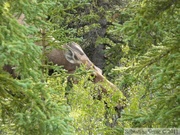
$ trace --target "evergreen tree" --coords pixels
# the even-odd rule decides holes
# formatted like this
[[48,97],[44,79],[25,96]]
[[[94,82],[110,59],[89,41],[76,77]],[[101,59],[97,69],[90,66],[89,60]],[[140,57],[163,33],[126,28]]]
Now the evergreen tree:
[[116,23],[113,25],[117,28],[113,32],[119,33],[125,43],[122,47],[123,57],[121,60],[122,67],[116,69],[115,73],[120,73],[121,75],[119,79],[120,81],[119,83],[121,88],[124,92],[126,96],[129,100],[129,106],[125,109],[123,117],[124,123],[126,127],[162,127],[166,128],[171,127],[179,127],[179,103],[180,105],[179,96],[179,66],[180,61],[179,46],[179,32],[179,19],[180,15],[179,8],[180,4],[179,1],[165,0],[159,1],[153,0],[149,1],[145,0],[139,1],[130,1],[126,7],[121,11],[121,15],[127,20],[122,24]]
[[[37,46],[34,44],[38,37],[38,33],[40,28],[44,26],[48,27],[48,23],[41,18],[46,18],[49,8],[55,5],[55,3],[47,0],[45,1],[14,1],[2,0],[0,4],[0,42],[0,108],[1,108],[0,112],[1,116],[0,121],[0,132],[4,134],[32,134],[41,135],[50,134],[54,135],[65,134],[73,134],[74,130],[71,124],[72,120],[69,115],[70,110],[67,104],[64,100],[65,91],[64,84],[62,80],[63,77],[66,77],[65,73],[61,75],[62,77],[55,81],[59,84],[58,90],[54,88],[56,86],[44,81],[47,79],[47,75],[43,74],[42,69],[43,65],[41,61],[42,53],[42,47]],[[16,71],[16,75],[20,75],[21,80],[13,79],[9,73],[3,71],[3,67],[8,64],[14,66]],[[26,21],[27,25],[21,25],[16,21],[22,13],[26,16]]]

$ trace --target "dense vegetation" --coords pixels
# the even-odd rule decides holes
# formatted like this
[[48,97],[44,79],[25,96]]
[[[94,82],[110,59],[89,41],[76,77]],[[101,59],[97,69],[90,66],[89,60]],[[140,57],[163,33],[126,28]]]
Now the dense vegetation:
[[[30,1],[26,0],[22,1],[1,0],[0,5],[0,111],[0,134],[33,134],[40,135],[53,134],[51,135],[68,134],[90,135],[94,134],[121,135],[124,128],[144,127],[153,128],[170,128],[179,127],[180,101],[179,83],[180,77],[180,49],[179,45],[180,41],[180,8],[180,2],[177,0],[115,0],[75,0],[68,1],[56,0],[36,0]],[[91,60],[102,69],[107,78],[117,85],[119,91],[115,93],[110,88],[108,95],[104,94],[102,100],[98,100],[94,98],[98,93],[96,89],[96,85],[90,81],[91,75],[91,71],[86,71],[83,66],[74,73],[78,80],[78,84],[72,84],[67,82],[68,74],[62,67],[54,66],[50,66],[56,71],[53,75],[49,76],[48,71],[49,66],[44,63],[43,48],[34,44],[43,37],[41,30],[46,30],[45,38],[52,46],[60,48],[65,43],[74,41],[81,45]],[[13,65],[21,79],[15,79],[8,73],[3,70],[3,66],[7,64]],[[26,15],[25,25],[21,25],[16,21],[22,13]],[[114,108],[117,102],[121,102],[122,108],[118,115]],[[58,42],[56,42],[48,37],[52,37]]]

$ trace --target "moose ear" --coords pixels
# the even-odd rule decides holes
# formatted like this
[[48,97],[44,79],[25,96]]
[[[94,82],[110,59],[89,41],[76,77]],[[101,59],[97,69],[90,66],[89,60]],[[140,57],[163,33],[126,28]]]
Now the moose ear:
[[73,64],[76,64],[80,63],[79,59],[77,57],[74,52],[70,49],[67,49],[65,53],[65,56],[66,60]]

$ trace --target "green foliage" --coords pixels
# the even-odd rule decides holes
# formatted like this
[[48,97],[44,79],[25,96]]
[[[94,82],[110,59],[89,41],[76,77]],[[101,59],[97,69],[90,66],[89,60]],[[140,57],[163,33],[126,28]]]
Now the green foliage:
[[115,70],[115,74],[120,73],[121,75],[120,79],[121,81],[120,86],[129,100],[129,106],[124,110],[124,114],[122,118],[124,122],[127,127],[179,127],[179,119],[178,114],[180,113],[178,109],[180,104],[179,97],[179,66],[180,61],[179,48],[179,13],[179,1],[174,1],[166,0],[158,1],[154,0],[150,1],[142,0],[144,1],[134,1],[130,2],[126,8],[122,11],[124,15],[128,14],[129,18],[123,25],[115,24],[116,29],[112,32],[119,33],[120,31],[124,41],[129,47],[128,55],[124,52],[122,61],[124,62],[123,67],[118,68]]
[[[70,109],[64,100],[65,90],[62,81],[57,79],[56,83],[60,84],[57,89],[57,85],[58,84],[54,85],[44,81],[48,79],[46,75],[42,73],[42,62],[41,64],[42,52],[41,47],[35,45],[34,42],[38,39],[33,37],[39,30],[43,26],[48,24],[40,18],[45,18],[48,11],[49,7],[54,5],[54,3],[49,1],[43,1],[39,2],[35,1],[19,1],[15,2],[3,0],[0,5],[1,12],[0,17],[0,28],[1,32],[0,36],[1,40],[0,45],[0,104],[1,111],[0,112],[1,116],[0,121],[0,131],[5,134],[35,134],[39,135],[46,134],[73,134],[74,130],[71,124],[72,119],[69,115]],[[2,70],[2,69],[5,64],[9,64],[16,67],[16,75],[20,75],[21,79],[22,80],[14,79],[6,72]],[[17,19],[21,13],[24,13],[26,17],[26,24],[33,24],[32,26],[24,25],[20,25],[17,21]],[[54,95],[56,95],[56,99],[60,100],[54,100]],[[67,76],[62,74],[62,78]]]
[[[74,119],[73,124],[76,130],[76,133],[80,135],[81,134],[108,134],[112,133],[112,135],[115,131],[112,127],[112,129],[107,126],[107,123],[113,124],[113,119],[112,119],[116,114],[114,107],[117,106],[119,100],[123,98],[125,98],[124,97],[121,92],[116,92],[111,88],[108,87],[106,83],[99,84],[95,84],[90,81],[87,80],[92,79],[93,79],[91,76],[92,72],[91,71],[85,72],[84,67],[82,67],[76,71],[73,75],[75,77],[73,80],[79,83],[72,85],[74,86],[68,89],[70,89],[67,95],[68,104],[70,104],[72,110],[70,114]],[[102,93],[100,86],[107,88],[108,92],[106,93]],[[101,98],[101,100],[98,99]],[[107,105],[104,104],[106,103]]]
[[[73,128],[68,124],[72,121],[68,115],[69,111],[68,106],[64,103],[58,104],[57,100],[54,100],[54,96],[50,93],[56,93],[59,99],[61,97],[59,92],[49,88],[48,84],[44,85],[41,81],[36,83],[31,80],[23,80],[19,81],[12,79],[6,79],[4,75],[0,78],[1,82],[1,110],[2,108],[1,115],[2,116],[1,123],[1,130],[6,133],[10,133],[27,134],[64,134],[72,132]],[[62,91],[60,86],[58,90]]]
[[79,9],[80,9],[85,6],[89,4],[88,1],[90,0],[78,1],[77,3],[77,0],[67,1],[58,0],[55,5],[51,6],[48,10],[48,14],[46,14],[50,17],[48,21],[51,22],[52,26],[51,29],[48,27],[49,30],[47,34],[54,37],[56,39],[62,44],[64,44],[68,42],[75,41],[82,41],[81,36],[79,36],[77,29],[70,25],[72,24],[72,23],[77,21],[78,17],[76,17],[77,11]]
[[[0,109],[0,132],[10,134],[97,134],[118,135],[123,133],[123,127],[179,127],[179,83],[180,56],[179,53],[179,16],[179,1],[175,0],[142,0],[136,1],[132,0],[122,1],[108,0],[97,1],[87,0],[79,1],[77,0],[65,1],[60,0],[56,1],[47,0],[35,1],[15,1],[3,0],[0,4]],[[42,36],[47,41],[54,47],[61,48],[61,45],[68,42],[75,41],[82,43],[86,46],[92,45],[97,46],[101,44],[105,45],[106,66],[105,67],[106,75],[114,81],[126,97],[128,101],[123,101],[124,97],[120,91],[115,91],[106,84],[102,82],[98,84],[92,83],[93,77],[91,76],[92,72],[87,71],[81,66],[72,76],[72,82],[78,82],[73,84],[68,81],[69,75],[61,67],[45,65],[43,56],[42,47],[34,44],[36,40],[41,40]],[[21,80],[14,79],[2,69],[5,64],[11,64],[16,70],[16,75],[20,75]],[[120,119],[116,118],[117,113],[113,108],[118,105],[124,106],[126,104],[123,114]],[[25,16],[24,25],[20,25],[17,21],[22,12]],[[47,69],[50,67],[57,71],[51,76],[47,76]],[[107,93],[102,93],[101,85],[107,89]],[[46,35],[41,35],[40,30],[46,30]],[[51,41],[52,37],[59,41]],[[115,66],[116,68],[112,71]]]

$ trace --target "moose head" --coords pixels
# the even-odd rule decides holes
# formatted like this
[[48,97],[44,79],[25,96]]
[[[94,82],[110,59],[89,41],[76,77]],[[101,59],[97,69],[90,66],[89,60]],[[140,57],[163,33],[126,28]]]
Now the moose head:
[[[94,83],[103,82],[108,83],[106,84],[115,90],[117,89],[116,86],[106,79],[102,74],[102,70],[93,64],[89,59],[82,49],[77,43],[73,42],[63,45],[63,49],[57,49],[55,48],[53,49],[49,52],[47,54],[48,61],[53,62],[51,63],[56,64],[59,66],[63,66],[68,72],[69,73],[73,73],[76,69],[78,67],[81,65],[83,65],[85,66],[87,70],[93,70],[93,75],[95,76],[94,81]],[[105,88],[102,88],[102,89],[106,91]]]

